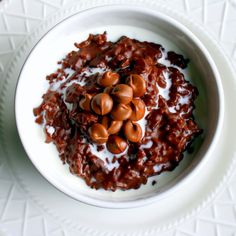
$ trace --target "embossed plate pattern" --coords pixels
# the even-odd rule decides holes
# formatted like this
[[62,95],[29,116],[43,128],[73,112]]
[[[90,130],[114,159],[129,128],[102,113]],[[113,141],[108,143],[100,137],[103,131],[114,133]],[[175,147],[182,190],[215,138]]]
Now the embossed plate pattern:
[[[104,212],[73,201],[67,198],[49,185],[36,171],[32,166],[23,152],[18,139],[14,125],[14,117],[12,113],[14,88],[19,70],[30,49],[43,33],[61,19],[80,10],[93,6],[111,2],[116,3],[125,1],[93,1],[87,2],[79,1],[76,5],[62,9],[53,15],[28,38],[26,43],[17,53],[10,68],[5,65],[13,56],[5,51],[5,57],[1,56],[1,61],[4,65],[0,66],[4,75],[4,68],[7,73],[1,82],[4,86],[1,91],[1,139],[1,143],[5,150],[1,151],[0,168],[0,180],[2,188],[0,190],[0,236],[2,231],[8,232],[14,235],[32,235],[32,231],[37,235],[111,235],[113,231],[118,235],[144,235],[155,235],[158,230],[163,235],[200,235],[204,232],[210,235],[231,235],[235,233],[235,188],[233,184],[235,177],[231,177],[232,181],[228,182],[231,171],[227,168],[233,158],[233,148],[224,151],[224,165],[220,165],[213,181],[206,181],[204,189],[198,193],[193,202],[189,202],[189,207],[185,206],[181,211],[172,212],[173,218],[166,222],[164,213],[160,218],[161,209],[156,207],[158,206],[142,209],[137,213],[147,216],[147,213],[159,211],[159,215],[152,214],[152,218],[145,217],[146,221],[138,214],[130,211],[123,212]],[[32,29],[33,21],[37,21],[41,13],[45,15],[51,8],[55,8],[60,5],[65,7],[66,1],[22,1],[18,3],[16,14],[19,19],[25,18],[23,25],[19,24],[14,33],[12,25],[16,25],[9,15],[14,15],[10,7],[15,5],[17,0],[4,5],[4,10],[1,14],[3,21],[2,25],[9,33],[3,32],[1,36],[9,38],[9,47],[17,46],[20,37],[24,38]],[[219,50],[216,44],[204,34],[200,28],[186,18],[159,5],[163,1],[139,1],[135,4],[145,4],[171,15],[184,23],[195,32],[208,48],[214,57],[224,78],[224,88],[227,92],[227,112],[231,115],[226,117],[228,122],[225,122],[225,129],[229,138],[231,134],[229,126],[235,115],[232,108],[235,100],[235,83],[229,62]],[[234,19],[229,13],[234,10],[234,1],[203,1],[203,5],[198,6],[192,1],[170,1],[169,7],[177,7],[185,13],[199,12],[202,22],[208,23],[212,14],[208,14],[211,6],[221,6],[222,17],[214,16],[212,21],[219,22],[219,39],[225,40],[226,31],[228,33],[227,40],[232,39],[232,48],[231,59],[234,60],[234,42],[235,30],[227,31],[227,16],[231,17],[231,23]],[[235,147],[234,142],[233,138],[222,140],[221,146]],[[215,199],[216,194],[226,185],[224,191]],[[130,218],[130,222],[122,223],[122,218]],[[73,216],[68,217],[70,208],[73,212]],[[117,222],[123,225],[122,229]],[[1,51],[6,50],[6,45]],[[21,27],[26,31],[20,31]],[[163,213],[168,211],[162,209]],[[211,164],[215,162],[214,158]],[[207,204],[207,208],[203,209]]]

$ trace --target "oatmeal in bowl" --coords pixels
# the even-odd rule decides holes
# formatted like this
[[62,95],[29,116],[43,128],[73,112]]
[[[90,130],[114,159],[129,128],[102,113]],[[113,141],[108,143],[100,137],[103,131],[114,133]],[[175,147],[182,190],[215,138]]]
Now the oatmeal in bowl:
[[167,170],[174,170],[183,157],[184,151],[189,147],[191,143],[202,131],[194,120],[193,112],[195,99],[198,94],[197,88],[187,81],[179,69],[186,69],[189,60],[174,52],[166,52],[161,45],[150,42],[143,42],[123,36],[116,42],[107,41],[107,35],[105,33],[94,35],[90,34],[87,40],[75,45],[78,49],[70,52],[60,63],[61,67],[55,72],[46,77],[49,82],[49,89],[43,96],[43,101],[41,105],[33,110],[38,124],[43,124],[46,136],[46,142],[53,142],[56,146],[62,161],[68,164],[71,172],[85,180],[86,184],[93,188],[110,190],[139,188],[141,184],[146,184],[148,178]]
[[209,53],[199,39],[180,23],[161,13],[148,9],[132,6],[103,6],[81,12],[62,21],[43,36],[30,53],[22,69],[16,91],[15,106],[16,123],[20,138],[29,158],[37,169],[47,180],[64,193],[77,200],[96,206],[112,208],[127,208],[141,206],[155,201],[159,201],[184,188],[186,182],[193,181],[201,171],[201,167],[206,164],[218,141],[223,119],[223,93],[218,71]]

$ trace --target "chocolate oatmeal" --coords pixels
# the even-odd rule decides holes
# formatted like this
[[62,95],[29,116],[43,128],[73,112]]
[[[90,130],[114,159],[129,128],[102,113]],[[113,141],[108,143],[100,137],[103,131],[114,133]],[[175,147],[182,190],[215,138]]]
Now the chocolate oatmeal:
[[80,43],[75,43],[76,50],[72,51],[60,63],[60,69],[46,77],[49,83],[49,90],[42,96],[43,100],[40,106],[33,110],[36,117],[36,122],[44,127],[47,143],[53,142],[56,146],[60,157],[63,162],[68,164],[71,172],[85,180],[86,184],[95,189],[104,188],[105,190],[128,189],[136,189],[147,182],[148,178],[164,171],[173,170],[183,158],[183,153],[194,139],[201,132],[193,118],[194,101],[198,94],[197,88],[184,78],[182,70],[187,67],[189,60],[174,52],[166,52],[161,45],[149,42],[143,42],[123,36],[116,42],[107,41],[106,33],[95,35],[89,35],[88,39]]

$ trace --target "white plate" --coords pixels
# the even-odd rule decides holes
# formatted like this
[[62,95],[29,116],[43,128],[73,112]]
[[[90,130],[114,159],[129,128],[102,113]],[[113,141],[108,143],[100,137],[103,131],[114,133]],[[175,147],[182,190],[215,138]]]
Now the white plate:
[[[126,210],[116,210],[100,209],[76,202],[62,194],[45,181],[36,171],[26,156],[16,135],[17,134],[13,116],[14,106],[14,90],[19,70],[29,48],[29,42],[36,38],[37,34],[30,38],[15,59],[12,68],[9,72],[8,77],[8,82],[4,87],[4,91],[2,91],[3,101],[3,105],[1,110],[2,140],[6,152],[5,154],[9,161],[17,179],[25,191],[33,198],[36,203],[48,212],[54,215],[61,225],[78,229],[83,235],[91,233],[95,235],[113,235],[136,235],[143,233],[157,235],[157,231],[166,230],[181,222],[186,217],[195,213],[212,200],[215,195],[226,181],[231,171],[235,166],[233,162],[235,155],[234,133],[236,128],[235,123],[236,115],[234,110],[236,89],[234,73],[228,60],[212,40],[203,31],[194,24],[172,12],[157,6],[157,9],[173,16],[179,20],[188,27],[201,39],[212,55],[221,73],[224,90],[226,95],[225,100],[225,122],[221,136],[221,140],[214,156],[209,159],[205,168],[195,179],[194,184],[186,186],[178,191],[175,195],[160,202],[143,208]],[[65,10],[64,17],[68,14],[72,14],[83,7],[79,5],[80,8],[73,7],[69,12]]]

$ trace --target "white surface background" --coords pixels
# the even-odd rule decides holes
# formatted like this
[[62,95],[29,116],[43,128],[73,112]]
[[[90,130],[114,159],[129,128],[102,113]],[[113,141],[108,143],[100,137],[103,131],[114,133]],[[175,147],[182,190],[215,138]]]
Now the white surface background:
[[[85,235],[78,230],[61,225],[55,218],[47,213],[39,206],[23,191],[12,173],[9,166],[4,158],[0,157],[0,236],[4,235],[23,236],[34,235],[53,236],[66,235],[64,236]],[[2,0],[0,3],[0,85],[2,84],[5,74],[9,68],[8,66],[16,51],[24,41],[27,36],[31,34],[40,24],[53,14],[74,2],[82,2],[74,0]],[[219,43],[231,59],[232,63],[236,66],[236,0],[172,0],[168,1],[160,0],[155,2],[161,2],[168,7],[187,16],[204,27]],[[236,236],[236,170],[229,182],[211,204],[201,211],[195,216],[179,225],[174,229],[167,232],[163,232],[157,235],[165,236],[170,235],[176,236],[187,235],[197,235]]]

